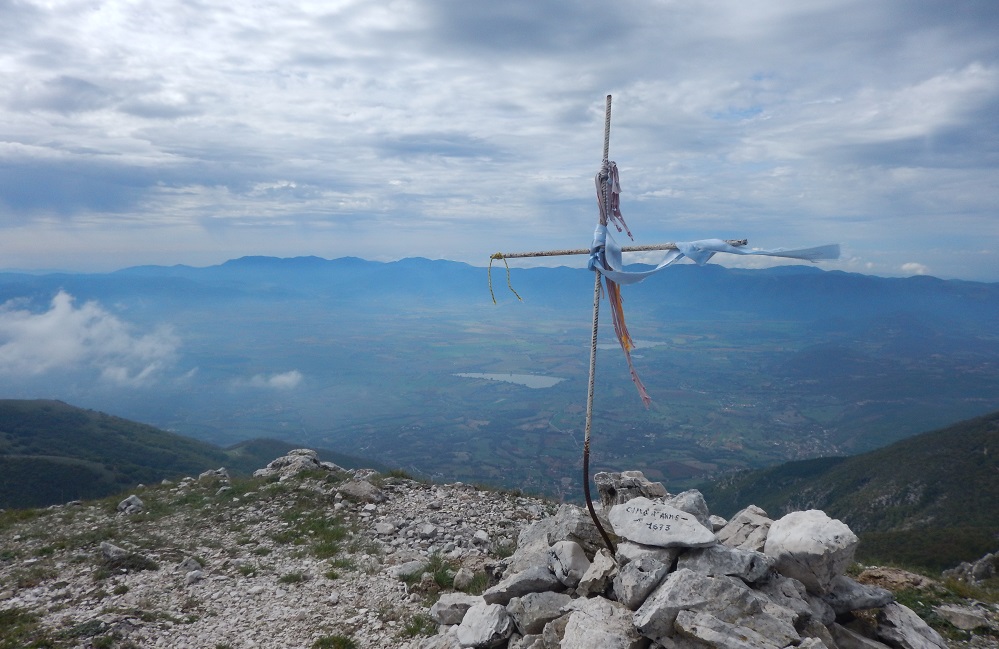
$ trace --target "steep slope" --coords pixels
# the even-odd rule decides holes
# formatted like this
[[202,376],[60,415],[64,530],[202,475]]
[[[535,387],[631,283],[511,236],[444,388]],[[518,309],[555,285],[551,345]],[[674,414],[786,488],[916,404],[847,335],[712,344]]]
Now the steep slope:
[[[129,420],[51,400],[0,400],[0,508],[39,507],[78,499],[102,497],[141,483],[150,483],[223,466],[237,474],[247,474],[296,445],[272,440],[249,440],[226,449]],[[349,468],[372,466],[372,462],[322,450],[321,457]]]
[[918,435],[877,450],[848,458],[828,458],[791,462],[767,469],[747,472],[704,485],[702,490],[720,513],[726,516],[751,503],[764,507],[773,518],[798,509],[821,509],[847,523],[866,540],[862,547],[869,556],[887,556],[889,547],[897,558],[936,567],[975,557],[995,549],[999,527],[999,412]]

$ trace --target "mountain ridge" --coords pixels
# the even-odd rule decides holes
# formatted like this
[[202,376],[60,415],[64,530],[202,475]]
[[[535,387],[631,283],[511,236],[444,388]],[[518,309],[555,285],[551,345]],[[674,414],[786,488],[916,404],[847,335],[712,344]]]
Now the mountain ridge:
[[999,543],[999,411],[903,439],[885,447],[849,457],[820,458],[786,463],[777,466],[738,474],[702,485],[702,491],[722,515],[728,516],[750,503],[756,504],[776,518],[793,510],[820,509],[844,521],[864,539],[867,556],[883,558],[890,546],[896,558],[939,568],[955,563],[955,555],[986,554]]
[[[0,508],[42,507],[80,499],[99,498],[144,483],[153,483],[224,466],[237,475],[247,475],[267,461],[296,447],[293,443],[264,439],[250,439],[225,448],[104,413],[75,407],[58,400],[0,400]],[[319,450],[322,458],[347,467],[385,467],[379,463],[328,450]]]

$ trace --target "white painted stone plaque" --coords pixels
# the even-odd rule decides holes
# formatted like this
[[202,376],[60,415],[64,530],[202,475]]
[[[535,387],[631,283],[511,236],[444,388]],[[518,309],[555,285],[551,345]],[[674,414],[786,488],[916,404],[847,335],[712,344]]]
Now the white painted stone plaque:
[[714,534],[698,522],[694,515],[656,501],[640,497],[612,507],[608,518],[616,534],[628,540],[645,545],[661,547],[709,547],[717,542]]

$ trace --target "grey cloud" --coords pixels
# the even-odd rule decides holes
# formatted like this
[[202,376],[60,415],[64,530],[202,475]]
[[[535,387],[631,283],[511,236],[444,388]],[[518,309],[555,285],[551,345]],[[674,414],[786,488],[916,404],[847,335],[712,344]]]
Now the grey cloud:
[[529,55],[571,53],[575,56],[583,52],[603,50],[626,33],[629,13],[627,3],[613,7],[596,0],[554,0],[543,2],[532,0],[506,0],[502,2],[469,2],[462,0],[425,0],[422,5],[431,23],[432,45],[444,50],[486,51],[515,58]]
[[48,212],[64,215],[73,215],[81,211],[120,212],[136,205],[141,197],[143,188],[156,183],[155,172],[123,165],[110,165],[83,159],[78,161],[56,160],[0,160],[0,203],[15,214],[27,218],[31,213]]
[[486,158],[490,159],[509,158],[510,154],[484,140],[461,133],[452,133],[440,132],[397,135],[387,135],[379,139],[377,144],[386,154],[407,158],[434,156],[454,158]]
[[114,104],[116,100],[115,95],[107,89],[83,79],[64,75],[42,82],[40,87],[29,90],[16,96],[10,105],[16,110],[48,110],[64,114],[71,114],[99,110]]

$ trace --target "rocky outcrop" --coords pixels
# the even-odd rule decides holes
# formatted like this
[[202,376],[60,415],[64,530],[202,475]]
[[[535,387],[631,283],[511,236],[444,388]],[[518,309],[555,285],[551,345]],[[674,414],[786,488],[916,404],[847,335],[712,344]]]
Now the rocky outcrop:
[[295,449],[290,451],[286,455],[272,461],[265,467],[254,472],[254,477],[267,478],[277,477],[280,482],[307,472],[314,471],[323,473],[336,472],[344,472],[342,468],[330,462],[319,461],[317,451],[310,449]]
[[964,562],[955,568],[944,571],[942,576],[946,578],[950,578],[970,583],[979,583],[995,577],[999,572],[999,552],[987,554],[981,558],[974,562]]
[[[614,488],[600,514],[617,542],[612,556],[584,509],[522,496],[482,491],[463,484],[438,485],[321,465],[310,451],[297,451],[275,461],[256,481],[231,480],[224,468],[142,490],[142,515],[118,513],[117,500],[52,508],[4,527],[0,539],[0,613],[36,624],[34,635],[10,640],[11,646],[34,646],[251,647],[258,649],[323,646],[408,649],[696,649],[732,647],[828,649],[943,647],[938,635],[910,610],[892,601],[888,586],[923,588],[919,576],[894,569],[867,569],[855,580],[842,572],[855,544],[847,527],[816,512],[774,520],[753,506],[726,521],[711,515],[702,496],[694,491],[673,495],[638,472],[626,472],[601,482]],[[996,612],[988,605],[941,605],[933,612],[959,629],[993,629]]]
[[[471,636],[463,619],[456,635],[444,624],[438,636],[423,642],[422,649],[442,646],[552,649],[565,648],[681,649],[728,648],[783,649],[793,647],[844,649],[849,646],[924,648],[947,647],[942,638],[884,588],[860,583],[844,575],[859,541],[846,525],[818,511],[794,512],[774,522],[759,508],[747,508],[727,524],[712,518],[702,496],[695,491],[672,496],[637,472],[619,474],[602,474],[598,481],[607,521],[620,542],[613,557],[605,547],[593,548],[597,530],[581,509],[574,513],[564,504],[555,517],[539,520],[520,533],[521,545],[510,560],[499,584],[487,590],[477,611],[489,611],[489,630]],[[838,624],[861,610],[875,612],[877,623],[865,630]],[[508,626],[498,607],[505,605],[506,615],[515,620],[516,631],[507,635]],[[442,638],[456,638],[456,645],[441,645]],[[473,621],[477,629],[482,623],[477,616]]]

